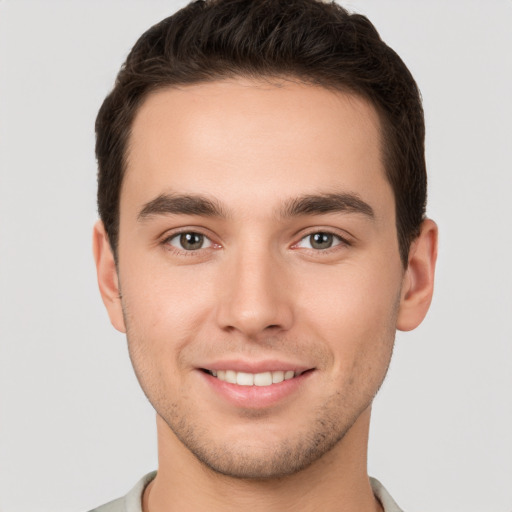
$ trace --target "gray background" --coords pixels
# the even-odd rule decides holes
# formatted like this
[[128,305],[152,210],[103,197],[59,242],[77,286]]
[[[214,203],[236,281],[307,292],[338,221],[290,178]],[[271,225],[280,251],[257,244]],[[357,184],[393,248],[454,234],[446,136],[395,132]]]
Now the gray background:
[[[54,1],[2,0],[0,10],[0,512],[83,511],[125,493],[140,476],[156,467],[155,416],[139,389],[130,366],[123,336],[111,328],[97,291],[90,246],[91,228],[96,218],[93,122],[98,108],[128,50],[141,32],[185,3],[170,1]],[[375,404],[368,471],[382,480],[405,511],[512,511],[512,213],[511,130],[512,108],[512,0],[414,1],[361,0],[345,4],[369,16],[385,39],[409,65],[422,90],[426,112],[430,202],[428,212],[440,225],[440,250],[436,292],[431,312],[421,327],[412,333],[399,334],[391,371]]]

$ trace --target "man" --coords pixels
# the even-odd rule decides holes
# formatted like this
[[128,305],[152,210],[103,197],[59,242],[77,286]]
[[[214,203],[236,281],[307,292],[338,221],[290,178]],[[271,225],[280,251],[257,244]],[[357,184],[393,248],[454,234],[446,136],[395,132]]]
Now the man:
[[423,319],[431,302],[437,243],[437,226],[425,216],[426,187],[423,114],[417,86],[401,59],[381,41],[371,22],[336,5],[313,0],[220,1],[195,2],[147,31],[134,46],[97,118],[97,137],[99,221],[94,230],[94,251],[101,294],[114,328],[127,333],[129,353],[140,384],[157,414],[159,470],[143,478],[127,496],[97,509],[101,511],[213,511],[246,509],[260,511],[400,511],[381,483],[367,476],[366,457],[371,405],[389,366],[396,329],[413,330]]

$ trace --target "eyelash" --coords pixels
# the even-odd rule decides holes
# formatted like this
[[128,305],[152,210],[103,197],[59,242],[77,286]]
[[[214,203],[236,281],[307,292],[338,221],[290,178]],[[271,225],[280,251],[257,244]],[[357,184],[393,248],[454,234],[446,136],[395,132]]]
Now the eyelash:
[[327,235],[332,237],[338,242],[329,247],[322,249],[316,249],[312,247],[308,247],[304,248],[305,250],[312,251],[318,254],[322,253],[327,254],[331,253],[333,251],[338,250],[342,247],[350,247],[352,243],[344,237],[339,234],[332,231],[328,229],[317,229],[310,232],[301,237],[299,241],[292,246],[293,249],[300,248],[299,244],[315,235]]
[[[220,248],[220,244],[216,244],[210,237],[199,231],[189,229],[173,233],[162,240],[162,243],[167,249],[180,255],[191,256],[196,256],[205,249]],[[307,251],[311,251],[317,254],[328,254],[335,250],[339,250],[340,246],[345,247],[349,247],[353,244],[344,237],[327,229],[317,229],[306,234],[301,237],[298,242],[294,243],[291,247],[293,249],[301,249],[299,244],[315,235],[326,235],[338,241],[329,247],[321,249],[311,247],[303,247]],[[179,241],[181,247],[177,247],[170,242],[184,235],[195,235],[202,238],[202,242],[206,241],[208,244],[205,248],[203,243],[198,249],[185,249]]]
[[[203,233],[197,230],[189,229],[185,229],[178,232],[175,232],[168,236],[163,239],[162,243],[167,249],[180,255],[191,256],[195,256],[199,254],[202,249],[207,249],[220,247],[220,245],[213,242],[211,238]],[[179,247],[172,245],[171,241],[178,238],[184,235],[195,235],[200,237],[209,244],[207,247],[202,246],[196,249],[186,249],[182,247],[184,246]]]

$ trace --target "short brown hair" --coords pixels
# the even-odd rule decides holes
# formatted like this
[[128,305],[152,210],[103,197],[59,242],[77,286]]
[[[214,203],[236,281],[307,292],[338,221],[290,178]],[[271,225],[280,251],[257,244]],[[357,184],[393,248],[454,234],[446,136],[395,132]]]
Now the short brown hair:
[[383,160],[388,179],[394,191],[399,249],[403,265],[407,266],[410,243],[418,236],[426,205],[426,170],[424,154],[424,118],[419,90],[411,74],[399,56],[383,42],[375,28],[365,16],[350,13],[339,5],[318,0],[197,0],[152,27],[139,38],[119,72],[113,89],[103,102],[96,120],[96,154],[98,162],[98,208],[114,254],[117,258],[120,192],[126,163],[126,152],[132,123],[138,108],[150,92],[166,87],[204,82],[239,76],[254,78],[288,77],[306,83],[356,94],[370,101],[379,113],[382,129]]

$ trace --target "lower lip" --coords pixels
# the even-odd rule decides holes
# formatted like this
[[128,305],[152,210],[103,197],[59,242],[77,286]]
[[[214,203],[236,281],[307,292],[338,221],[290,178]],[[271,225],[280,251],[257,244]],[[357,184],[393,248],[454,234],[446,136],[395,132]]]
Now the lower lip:
[[310,370],[290,379],[274,384],[267,386],[243,386],[226,382],[219,379],[205,372],[200,371],[203,377],[216,394],[221,396],[225,400],[238,407],[253,409],[260,409],[270,407],[279,403],[297,392],[307,379],[309,379],[314,372]]

